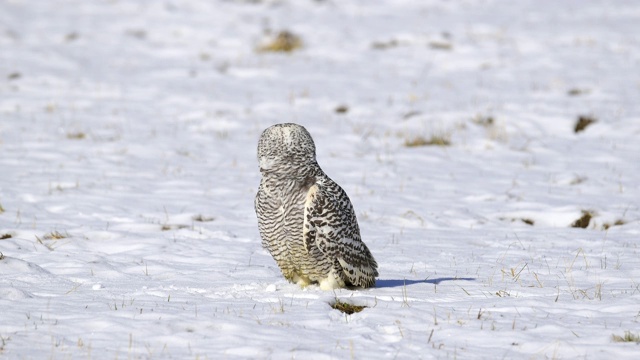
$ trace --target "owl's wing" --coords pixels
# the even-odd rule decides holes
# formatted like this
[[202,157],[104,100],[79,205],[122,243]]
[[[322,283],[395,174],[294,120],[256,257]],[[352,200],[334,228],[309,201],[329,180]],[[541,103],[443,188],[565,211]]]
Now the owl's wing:
[[340,275],[348,283],[354,286],[367,287],[375,285],[375,278],[378,274],[376,262],[366,245],[362,242],[356,216],[347,194],[333,180],[319,182],[310,187],[305,203],[303,237],[306,249],[310,252],[313,247],[317,247],[324,255],[338,262],[342,271]]

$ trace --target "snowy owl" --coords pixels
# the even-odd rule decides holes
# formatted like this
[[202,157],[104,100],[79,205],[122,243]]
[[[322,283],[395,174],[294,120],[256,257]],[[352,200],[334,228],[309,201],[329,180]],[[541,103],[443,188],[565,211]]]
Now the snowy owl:
[[362,242],[356,216],[349,198],[343,189],[325,174],[316,161],[315,144],[309,132],[302,126],[291,123],[274,125],[264,130],[259,140],[257,152],[262,179],[255,200],[255,206],[262,243],[274,258],[286,279],[302,286],[318,283],[323,290],[345,287],[352,288],[365,288],[374,286],[378,275],[376,262],[366,245]]

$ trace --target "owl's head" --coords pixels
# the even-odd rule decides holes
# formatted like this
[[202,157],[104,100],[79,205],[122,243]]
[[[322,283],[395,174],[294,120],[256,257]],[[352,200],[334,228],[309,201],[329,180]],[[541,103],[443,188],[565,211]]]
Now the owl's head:
[[302,126],[293,123],[275,124],[264,130],[258,143],[257,155],[261,171],[273,171],[277,168],[288,168],[315,163],[316,158],[314,141],[308,131]]

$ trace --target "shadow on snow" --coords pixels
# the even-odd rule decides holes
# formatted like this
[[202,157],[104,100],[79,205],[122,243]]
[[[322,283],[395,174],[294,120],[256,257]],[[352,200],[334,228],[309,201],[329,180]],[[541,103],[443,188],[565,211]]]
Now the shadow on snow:
[[446,277],[441,278],[430,279],[420,280],[409,280],[403,279],[397,280],[393,279],[381,280],[376,280],[376,288],[384,288],[397,287],[422,283],[438,285],[442,282],[447,281],[473,281],[477,279],[473,278],[468,278]]

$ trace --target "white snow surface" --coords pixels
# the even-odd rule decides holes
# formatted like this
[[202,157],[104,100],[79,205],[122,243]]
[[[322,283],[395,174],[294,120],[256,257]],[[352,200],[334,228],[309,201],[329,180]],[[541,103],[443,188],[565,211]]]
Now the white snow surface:
[[[2,0],[0,6],[0,359],[245,359],[503,358],[638,359],[640,347],[634,342],[614,342],[611,335],[640,334],[640,4],[636,1],[411,1],[261,0],[254,1]],[[350,194],[364,239],[379,263],[380,274],[375,289],[328,291],[286,283],[272,258],[261,246],[253,204],[260,177],[255,152],[260,131],[280,121],[305,125],[316,141],[319,165]],[[256,49],[283,29],[299,35],[304,47],[291,53],[263,53]],[[448,137],[451,146],[404,146],[417,137]],[[337,300],[368,307],[349,316],[329,306]],[[578,134],[573,130],[579,116],[590,116],[598,120]],[[571,227],[585,210],[594,214],[587,228]]]

